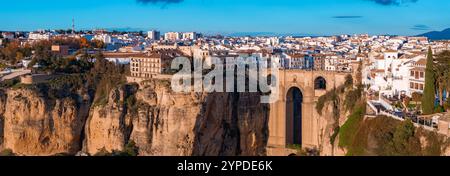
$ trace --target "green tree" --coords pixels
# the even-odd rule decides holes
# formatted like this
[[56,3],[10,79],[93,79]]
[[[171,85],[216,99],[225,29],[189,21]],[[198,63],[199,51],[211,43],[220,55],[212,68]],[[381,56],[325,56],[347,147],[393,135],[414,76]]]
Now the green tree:
[[430,114],[434,113],[435,101],[436,90],[435,85],[435,75],[433,67],[434,63],[433,54],[431,47],[430,47],[428,52],[426,70],[425,81],[425,85],[424,94],[422,100],[422,108],[423,114]]
[[393,135],[393,141],[392,139],[394,150],[395,148],[395,155],[413,155],[415,156],[420,155],[421,151],[420,142],[416,137],[415,139],[415,128],[413,124],[410,120],[407,120],[398,125]]

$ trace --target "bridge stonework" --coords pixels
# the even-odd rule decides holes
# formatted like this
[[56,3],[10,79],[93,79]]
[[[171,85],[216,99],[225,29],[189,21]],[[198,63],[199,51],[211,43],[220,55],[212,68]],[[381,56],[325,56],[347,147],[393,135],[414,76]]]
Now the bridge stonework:
[[[268,155],[277,156],[287,156],[293,152],[295,152],[287,147],[289,145],[287,127],[287,108],[288,91],[292,88],[297,88],[301,91],[303,98],[301,110],[301,142],[302,148],[319,148],[321,139],[321,127],[324,120],[320,118],[326,118],[319,115],[316,110],[316,104],[320,96],[324,95],[328,91],[330,91],[339,86],[345,84],[345,78],[350,73],[342,73],[326,71],[286,70],[281,70],[278,76],[280,87],[278,101],[270,105],[269,128],[269,136],[267,152]],[[321,77],[326,80],[326,89],[315,89],[315,80]]]

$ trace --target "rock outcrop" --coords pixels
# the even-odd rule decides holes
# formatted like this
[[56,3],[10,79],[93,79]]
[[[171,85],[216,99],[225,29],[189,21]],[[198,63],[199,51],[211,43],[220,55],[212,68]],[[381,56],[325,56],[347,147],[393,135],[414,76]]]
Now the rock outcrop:
[[86,123],[85,132],[86,136],[85,143],[85,149],[87,153],[94,154],[102,150],[110,151],[118,151],[123,150],[123,148],[127,143],[131,127],[131,117],[127,114],[127,110],[124,102],[127,95],[126,91],[122,89],[114,89],[110,94],[107,105],[102,106],[94,105],[91,109],[89,117]]
[[268,128],[269,108],[267,104],[260,104],[260,95],[256,93],[217,93],[209,96],[206,100],[202,115],[197,121],[196,132],[197,136],[194,147],[194,155],[219,156],[240,156],[238,155],[251,156],[266,155],[266,151],[268,136]]
[[3,118],[3,145],[4,149],[12,149],[17,155],[52,155],[61,153],[70,154],[74,154],[81,149],[80,142],[85,122],[90,105],[88,100],[83,100],[81,96],[75,97],[69,97],[61,99],[53,99],[43,95],[37,91],[24,88],[15,90],[11,89],[7,90],[6,95],[6,101],[1,101],[0,110],[5,110],[2,114]]

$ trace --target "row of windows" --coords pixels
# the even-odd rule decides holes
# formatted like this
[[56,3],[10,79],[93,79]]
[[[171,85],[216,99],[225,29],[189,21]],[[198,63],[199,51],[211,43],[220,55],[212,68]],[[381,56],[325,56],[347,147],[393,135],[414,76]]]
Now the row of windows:
[[410,76],[416,78],[414,79],[419,79],[424,78],[425,74],[424,72],[418,71],[411,71],[411,72]]
[[160,59],[132,59],[132,63],[137,63],[135,64],[143,62],[144,63],[159,63],[160,61]]
[[146,68],[140,69],[136,68],[132,68],[131,71],[134,72],[149,72],[156,73],[160,72],[160,69],[158,68]]
[[151,78],[151,75],[153,74],[150,74],[146,73],[148,74],[136,73],[132,73],[131,76],[136,77],[147,78]]
[[410,88],[413,89],[418,90],[422,90],[423,92],[424,88],[424,84],[416,83],[411,82],[410,84]]
[[161,64],[149,63],[143,63],[145,64],[137,65],[132,64],[131,66],[132,68],[143,67],[160,67]]

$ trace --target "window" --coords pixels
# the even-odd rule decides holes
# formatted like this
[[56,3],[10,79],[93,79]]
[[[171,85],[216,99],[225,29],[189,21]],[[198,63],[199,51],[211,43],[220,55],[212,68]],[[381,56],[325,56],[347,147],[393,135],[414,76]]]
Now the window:
[[414,77],[415,73],[416,72],[412,71],[411,72],[410,76],[413,77]]
[[424,85],[422,84],[420,84],[419,88],[421,89],[419,90],[424,90]]
[[424,78],[424,72],[420,72],[420,78]]
[[315,90],[326,90],[326,81],[323,77],[319,77],[317,78],[316,78],[315,82],[314,86],[315,84]]
[[410,83],[410,88],[413,89],[414,89],[414,83]]

